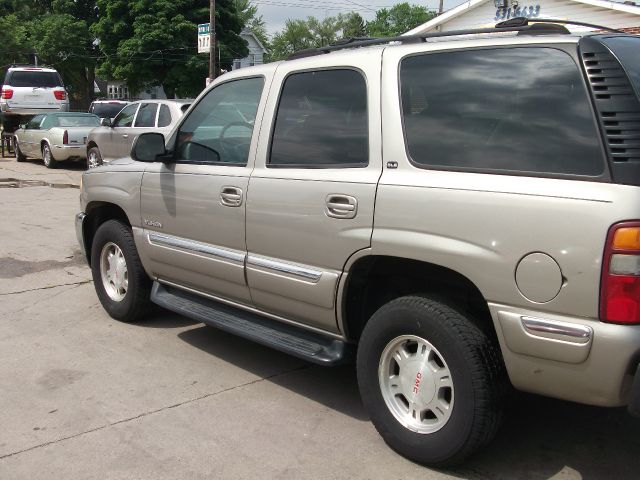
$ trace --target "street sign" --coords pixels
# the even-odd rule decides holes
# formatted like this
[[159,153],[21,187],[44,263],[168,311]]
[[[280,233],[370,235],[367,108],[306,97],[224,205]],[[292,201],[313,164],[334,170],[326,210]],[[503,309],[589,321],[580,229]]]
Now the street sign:
[[210,33],[209,29],[210,25],[211,24],[207,23],[203,24],[198,24],[198,53],[209,53],[210,49]]

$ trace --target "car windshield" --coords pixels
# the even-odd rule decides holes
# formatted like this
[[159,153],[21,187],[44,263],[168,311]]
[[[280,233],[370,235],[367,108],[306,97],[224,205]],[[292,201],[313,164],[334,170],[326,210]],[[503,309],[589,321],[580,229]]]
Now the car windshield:
[[71,115],[69,116],[59,116],[57,120],[60,127],[95,127],[100,125],[100,121],[99,118],[93,115],[79,116],[81,115]]
[[605,45],[617,56],[630,78],[636,90],[637,95],[640,97],[640,57],[637,52],[640,52],[640,37],[621,36],[619,37],[610,37],[602,40]]
[[97,103],[92,105],[91,113],[92,113],[102,118],[113,118],[127,105],[123,103]]
[[63,86],[60,76],[56,72],[36,71],[12,71],[7,82],[9,84],[13,87],[30,87],[51,88]]

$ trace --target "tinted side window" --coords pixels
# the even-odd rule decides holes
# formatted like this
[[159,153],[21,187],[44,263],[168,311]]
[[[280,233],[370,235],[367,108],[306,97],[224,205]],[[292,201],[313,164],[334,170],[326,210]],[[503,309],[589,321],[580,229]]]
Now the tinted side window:
[[351,70],[326,70],[293,74],[286,79],[279,102],[272,139],[269,166],[296,166],[305,167],[326,166],[362,166],[368,163],[367,89],[364,77],[358,72]]
[[145,103],[141,104],[138,112],[136,118],[134,126],[137,127],[154,127],[158,105],[157,103]]
[[510,49],[479,50],[421,55],[407,58],[401,63],[401,98],[406,142],[411,159],[419,165],[468,170],[497,170],[540,173],[571,174],[596,176],[603,173],[604,162],[594,118],[590,110],[588,95],[577,66],[568,54],[552,48],[514,48]]
[[160,106],[160,110],[158,118],[158,127],[165,127],[170,125],[172,120],[170,109],[167,105],[161,104]]
[[132,126],[135,114],[139,104],[131,104],[123,109],[117,116],[114,122],[114,127],[130,127]]
[[198,163],[218,163],[238,165],[246,165],[258,106],[261,96],[264,82],[264,78],[246,78],[221,84],[211,90],[204,96],[182,124],[178,133],[176,145],[176,160]]

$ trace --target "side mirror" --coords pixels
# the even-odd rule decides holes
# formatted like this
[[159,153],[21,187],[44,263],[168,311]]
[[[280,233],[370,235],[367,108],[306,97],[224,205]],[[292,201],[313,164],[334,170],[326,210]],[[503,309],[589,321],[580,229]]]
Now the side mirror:
[[163,134],[154,132],[150,132],[146,133],[143,133],[137,136],[133,143],[131,151],[131,159],[142,162],[157,162],[159,156],[166,156],[165,140]]
[[100,122],[100,125],[103,126],[110,127],[112,126],[112,122],[111,118],[102,118]]
[[20,129],[24,129],[22,130],[26,129],[26,124],[20,124],[18,128]]

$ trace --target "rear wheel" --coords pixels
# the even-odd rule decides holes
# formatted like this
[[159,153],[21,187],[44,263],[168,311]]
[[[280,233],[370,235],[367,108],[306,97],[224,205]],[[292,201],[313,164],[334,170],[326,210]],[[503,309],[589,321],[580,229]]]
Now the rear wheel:
[[127,225],[117,220],[108,220],[97,229],[91,248],[91,269],[96,292],[101,303],[109,315],[114,318],[126,322],[134,322],[140,320],[148,311],[151,304],[150,300],[151,282],[145,272],[137,252],[131,230]]
[[444,304],[425,297],[407,296],[389,302],[375,313],[365,327],[359,343],[357,360],[358,380],[362,398],[374,425],[388,445],[399,453],[414,461],[431,466],[446,466],[458,463],[490,441],[496,433],[501,417],[501,407],[506,377],[495,342],[484,333],[469,319]]
[[47,168],[56,168],[57,164],[57,162],[53,156],[52,151],[51,153],[51,148],[48,143],[44,143],[42,147],[42,156],[44,164]]

